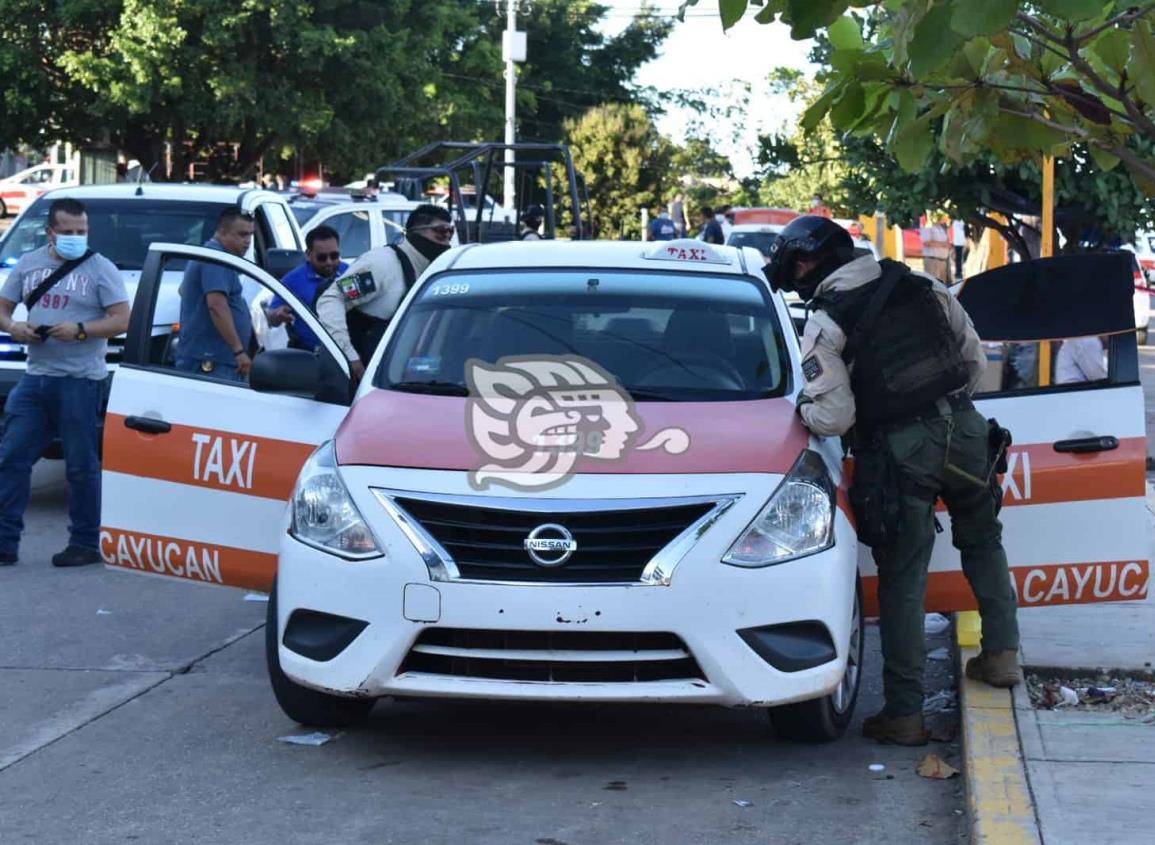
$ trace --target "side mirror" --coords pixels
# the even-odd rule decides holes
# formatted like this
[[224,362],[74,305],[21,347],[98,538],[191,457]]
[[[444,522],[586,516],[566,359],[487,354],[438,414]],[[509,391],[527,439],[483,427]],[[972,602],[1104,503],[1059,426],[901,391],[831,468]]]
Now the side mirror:
[[352,382],[328,353],[320,350],[314,353],[298,349],[276,349],[263,352],[257,355],[253,362],[249,382],[252,389],[263,392],[293,395],[339,405],[350,405],[353,396]]
[[293,249],[272,248],[266,251],[264,268],[270,275],[279,280],[289,272],[305,262],[305,255],[302,251]]

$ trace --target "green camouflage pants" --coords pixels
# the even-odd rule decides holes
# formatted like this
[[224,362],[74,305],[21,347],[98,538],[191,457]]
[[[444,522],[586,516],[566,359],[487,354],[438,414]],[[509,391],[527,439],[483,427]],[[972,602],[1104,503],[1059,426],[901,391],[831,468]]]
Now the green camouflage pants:
[[[964,410],[947,417],[931,417],[888,432],[885,438],[903,477],[921,488],[938,491],[950,514],[953,542],[961,555],[962,570],[978,600],[984,650],[1018,649],[1016,602],[1001,536],[1002,530],[989,489],[972,479],[987,477],[987,421],[975,410]],[[901,534],[892,545],[872,550],[879,574],[878,589],[886,714],[896,716],[922,712],[925,653],[924,606],[928,567],[935,539],[934,505],[929,496],[910,495],[903,488]]]

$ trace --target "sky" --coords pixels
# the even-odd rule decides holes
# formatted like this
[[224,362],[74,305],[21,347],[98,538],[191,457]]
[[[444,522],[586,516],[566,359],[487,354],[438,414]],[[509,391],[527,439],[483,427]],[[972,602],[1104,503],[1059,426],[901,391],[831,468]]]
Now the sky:
[[[748,124],[741,128],[741,136],[737,143],[722,137],[716,139],[717,149],[730,156],[738,177],[748,176],[754,167],[752,154],[756,150],[757,136],[794,123],[801,108],[784,97],[766,94],[763,83],[772,69],[779,66],[813,69],[806,58],[810,43],[791,41],[788,27],[781,24],[760,25],[749,15],[724,34],[719,20],[717,0],[701,0],[697,6],[688,8],[684,22],[676,22],[659,58],[642,67],[635,80],[638,84],[662,89],[677,88],[691,89],[709,87],[725,92],[733,79],[750,82],[756,95],[752,101]],[[600,0],[610,8],[604,27],[605,34],[612,35],[623,29],[642,8],[642,0]],[[659,130],[676,141],[684,137],[686,128],[694,116],[684,111],[673,111],[658,122]],[[658,13],[676,14],[680,0],[651,0]]]

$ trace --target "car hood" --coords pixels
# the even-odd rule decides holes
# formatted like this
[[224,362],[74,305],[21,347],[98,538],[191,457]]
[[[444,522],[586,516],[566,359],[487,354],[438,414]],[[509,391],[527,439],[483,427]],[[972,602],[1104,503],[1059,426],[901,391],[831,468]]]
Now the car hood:
[[[585,455],[578,457],[572,472],[622,474],[745,473],[787,473],[808,443],[808,435],[797,418],[791,400],[778,398],[752,401],[716,402],[640,402],[633,404],[629,415],[636,430],[626,432],[620,456],[610,459]],[[374,390],[357,401],[335,435],[339,464],[468,471],[488,465],[496,470],[498,462],[486,456],[469,422],[476,412],[470,399]],[[506,442],[509,450],[500,467],[506,471],[518,471],[532,456],[529,447],[499,435],[494,440]],[[617,428],[618,442],[632,423],[621,419]]]

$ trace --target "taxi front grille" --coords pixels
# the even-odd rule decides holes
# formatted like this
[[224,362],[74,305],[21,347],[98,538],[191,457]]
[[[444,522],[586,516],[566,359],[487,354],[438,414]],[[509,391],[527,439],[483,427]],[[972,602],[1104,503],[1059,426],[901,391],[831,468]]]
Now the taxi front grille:
[[[400,496],[395,499],[450,555],[460,578],[471,580],[567,583],[625,583],[638,581],[651,560],[683,531],[717,506],[714,501],[629,509],[583,510],[514,510]],[[572,535],[578,547],[562,565],[546,567],[535,563],[523,545],[532,530],[544,524],[562,524]]]
[[560,683],[636,683],[673,680],[706,682],[705,675],[683,641],[672,633],[642,632],[513,631],[446,628],[430,628],[421,634],[398,670],[398,675],[413,674],[512,681],[530,681]]

